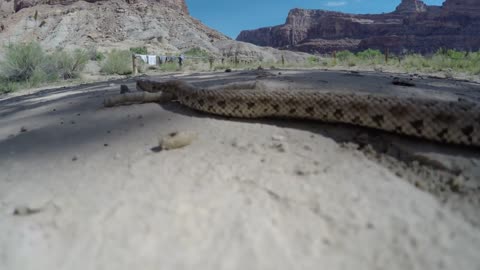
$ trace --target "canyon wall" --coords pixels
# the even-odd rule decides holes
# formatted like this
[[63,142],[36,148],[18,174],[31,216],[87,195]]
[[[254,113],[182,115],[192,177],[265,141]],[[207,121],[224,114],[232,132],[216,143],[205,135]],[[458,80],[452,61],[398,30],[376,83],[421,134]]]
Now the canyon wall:
[[480,0],[448,0],[441,6],[428,6],[420,0],[403,0],[394,12],[382,14],[368,14],[360,15],[318,10],[292,9],[289,13],[285,24],[253,30],[242,31],[236,40],[252,43],[258,45],[315,53],[329,53],[333,51],[344,50],[358,51],[370,48],[384,50],[388,49],[393,52],[400,53],[408,51],[426,53],[434,51],[441,47],[465,50],[480,50]]

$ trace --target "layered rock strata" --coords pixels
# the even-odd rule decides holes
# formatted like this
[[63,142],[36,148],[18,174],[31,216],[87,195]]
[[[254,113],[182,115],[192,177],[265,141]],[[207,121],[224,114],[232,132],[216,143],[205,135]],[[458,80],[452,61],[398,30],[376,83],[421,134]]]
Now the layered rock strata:
[[441,6],[428,6],[420,0],[403,0],[394,12],[383,14],[373,14],[359,15],[319,10],[294,9],[290,11],[285,24],[253,30],[242,31],[236,40],[248,42],[258,45],[316,53],[326,53],[345,49],[356,51],[371,48],[391,51],[399,53],[409,51],[424,53],[432,52],[441,47],[465,50],[480,50],[480,0],[448,0]]

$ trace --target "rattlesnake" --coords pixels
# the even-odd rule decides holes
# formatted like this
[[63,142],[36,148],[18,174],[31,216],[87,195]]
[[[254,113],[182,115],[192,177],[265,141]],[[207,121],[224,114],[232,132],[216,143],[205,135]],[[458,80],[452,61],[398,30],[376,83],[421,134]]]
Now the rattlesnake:
[[366,94],[361,95],[350,93],[326,93],[310,90],[280,91],[269,91],[250,89],[200,89],[182,81],[157,82],[146,80],[138,80],[137,88],[149,92],[162,92],[164,100],[176,100],[180,103],[193,109],[222,116],[248,118],[274,117],[311,119],[334,123],[343,123],[366,127],[447,143],[480,146],[480,106],[472,102],[459,102],[436,100],[430,100]]

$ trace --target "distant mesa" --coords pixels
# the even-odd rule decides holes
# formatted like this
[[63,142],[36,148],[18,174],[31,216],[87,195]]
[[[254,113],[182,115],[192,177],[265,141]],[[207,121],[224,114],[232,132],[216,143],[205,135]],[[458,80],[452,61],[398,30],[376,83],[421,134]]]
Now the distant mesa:
[[441,48],[453,48],[463,50],[480,50],[480,0],[448,0],[441,6],[429,6],[420,0],[403,0],[393,12],[382,14],[365,14],[359,15],[320,10],[292,9],[289,13],[285,24],[271,27],[242,31],[237,38],[238,41],[249,42],[258,45],[314,53],[329,53],[342,50],[360,51],[368,48],[386,50],[397,53],[410,52],[428,53]]

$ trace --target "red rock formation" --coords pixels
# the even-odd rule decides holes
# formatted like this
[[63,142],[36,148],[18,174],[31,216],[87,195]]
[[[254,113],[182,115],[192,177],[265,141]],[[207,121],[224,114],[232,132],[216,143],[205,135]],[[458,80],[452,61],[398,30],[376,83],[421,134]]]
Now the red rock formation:
[[[74,2],[83,1],[94,3],[95,2],[106,1],[108,0],[14,0],[14,7],[15,13],[25,8],[32,7],[38,5],[66,5],[74,3]],[[153,2],[157,2],[166,6],[173,9],[178,10],[186,14],[189,14],[187,6],[185,0],[148,0]],[[136,0],[126,0],[127,3],[132,4],[136,3]]]
[[443,6],[428,6],[419,0],[403,0],[393,13],[366,15],[358,15],[318,10],[293,9],[289,13],[285,24],[277,26],[241,32],[237,39],[259,45],[317,53],[323,53],[346,49],[356,51],[368,48],[385,49],[395,52],[412,51],[424,53],[434,51],[441,47],[468,50],[480,50],[480,0],[447,0]]
[[401,2],[401,4],[396,8],[395,12],[398,13],[419,13],[426,12],[427,10],[427,5],[420,0],[405,0]]

